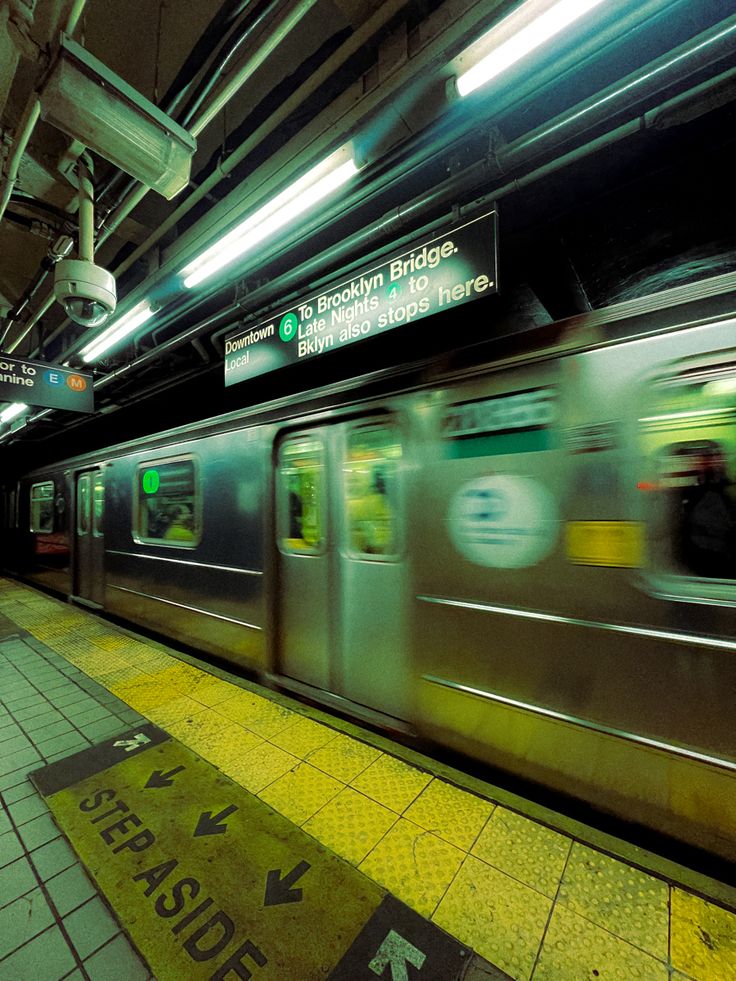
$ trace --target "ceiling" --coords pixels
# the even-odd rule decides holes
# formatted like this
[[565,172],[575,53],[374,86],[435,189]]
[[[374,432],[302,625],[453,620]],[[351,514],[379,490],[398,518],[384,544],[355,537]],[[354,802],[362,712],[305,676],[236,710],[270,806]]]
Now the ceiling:
[[[498,296],[483,302],[483,331],[521,330],[736,268],[733,177],[736,92],[736,20],[730,0],[607,0],[574,27],[465,100],[454,95],[454,81],[472,43],[519,6],[515,0],[228,0],[6,0],[0,11],[0,148],[7,205],[0,224],[0,353],[74,366],[90,333],[67,320],[52,291],[55,262],[77,244],[76,162],[85,148],[42,118],[24,130],[28,112],[56,59],[62,30],[144,97],[197,137],[188,185],[171,201],[141,186],[93,149],[97,263],[116,274],[119,306],[153,294],[161,311],[144,329],[94,366],[97,414],[90,418],[59,410],[36,410],[0,429],[0,466],[25,465],[195,417],[282,395],[397,360],[396,346],[371,340],[357,364],[354,350],[308,374],[278,373],[261,384],[222,391],[222,334],[252,320],[373,253],[389,249],[402,237],[466,212],[480,202],[499,201],[501,286]],[[199,250],[331,151],[350,140],[363,166],[350,189],[279,235],[205,288],[184,295],[174,273]],[[438,354],[448,345],[447,330],[426,330],[426,354]],[[453,334],[453,344],[478,341],[478,323]]]

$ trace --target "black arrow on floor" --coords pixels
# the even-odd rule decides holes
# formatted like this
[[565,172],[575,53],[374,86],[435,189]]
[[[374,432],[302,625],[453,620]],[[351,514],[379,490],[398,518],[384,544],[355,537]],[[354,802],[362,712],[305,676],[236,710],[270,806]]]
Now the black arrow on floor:
[[160,788],[172,786],[174,782],[171,778],[179,772],[185,769],[184,765],[180,765],[165,773],[159,770],[154,771],[149,778],[143,788]]
[[220,823],[232,813],[238,809],[236,805],[229,805],[213,817],[211,811],[203,812],[199,818],[194,833],[194,837],[226,833],[227,829],[227,825]]
[[292,885],[309,870],[310,864],[302,860],[296,867],[283,878],[281,878],[281,869],[268,871],[264,902],[264,906],[270,906],[293,902],[302,901],[302,888],[292,889]]

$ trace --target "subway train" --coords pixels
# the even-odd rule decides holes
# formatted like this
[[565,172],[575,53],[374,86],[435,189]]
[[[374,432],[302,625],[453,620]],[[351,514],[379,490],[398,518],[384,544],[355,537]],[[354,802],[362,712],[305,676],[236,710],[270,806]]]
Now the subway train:
[[412,733],[730,861],[736,857],[736,274],[729,274],[494,340],[448,357],[351,380],[70,459],[36,470],[3,489],[3,540],[16,542],[6,564],[25,579],[212,654],[303,697],[395,731]]

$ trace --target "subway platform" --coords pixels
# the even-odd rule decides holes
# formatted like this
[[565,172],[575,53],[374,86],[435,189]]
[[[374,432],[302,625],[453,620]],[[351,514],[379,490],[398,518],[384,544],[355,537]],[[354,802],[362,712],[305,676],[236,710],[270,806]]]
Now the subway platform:
[[217,670],[16,582],[0,579],[0,981],[237,979],[437,981],[511,979],[522,981],[685,981],[731,981],[736,978],[736,893],[730,887],[531,804],[369,732]]

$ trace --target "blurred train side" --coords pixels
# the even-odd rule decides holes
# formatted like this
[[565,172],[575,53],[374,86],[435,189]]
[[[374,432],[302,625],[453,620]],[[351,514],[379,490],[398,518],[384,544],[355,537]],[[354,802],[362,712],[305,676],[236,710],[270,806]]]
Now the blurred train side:
[[[736,858],[736,731],[732,723],[736,673],[736,583],[683,568],[672,509],[692,478],[672,470],[671,456],[685,460],[713,442],[722,448],[733,490],[736,468],[736,345],[723,298],[693,308],[682,304],[574,341],[564,341],[475,366],[301,397],[301,403],[239,413],[62,463],[24,477],[13,501],[5,494],[6,537],[16,534],[16,569],[27,578],[255,670],[287,687],[365,718],[416,731],[459,750],[730,859]],[[193,460],[199,488],[196,543],[145,542],[137,532],[142,474],[181,460]],[[531,537],[541,538],[519,565],[488,531],[496,518],[472,511],[474,499],[495,504],[502,496],[531,495]],[[355,543],[355,502],[349,489],[373,467],[378,454],[392,509],[377,550]],[[104,473],[104,516],[97,557],[81,551],[76,513],[80,474]],[[51,534],[28,533],[31,487],[54,482],[55,517]],[[307,473],[314,530],[290,531],[289,479]],[[702,398],[711,377],[719,381],[716,409],[687,408],[690,390]],[[101,563],[80,597],[80,585],[95,560]],[[527,505],[506,501],[516,521]]]

